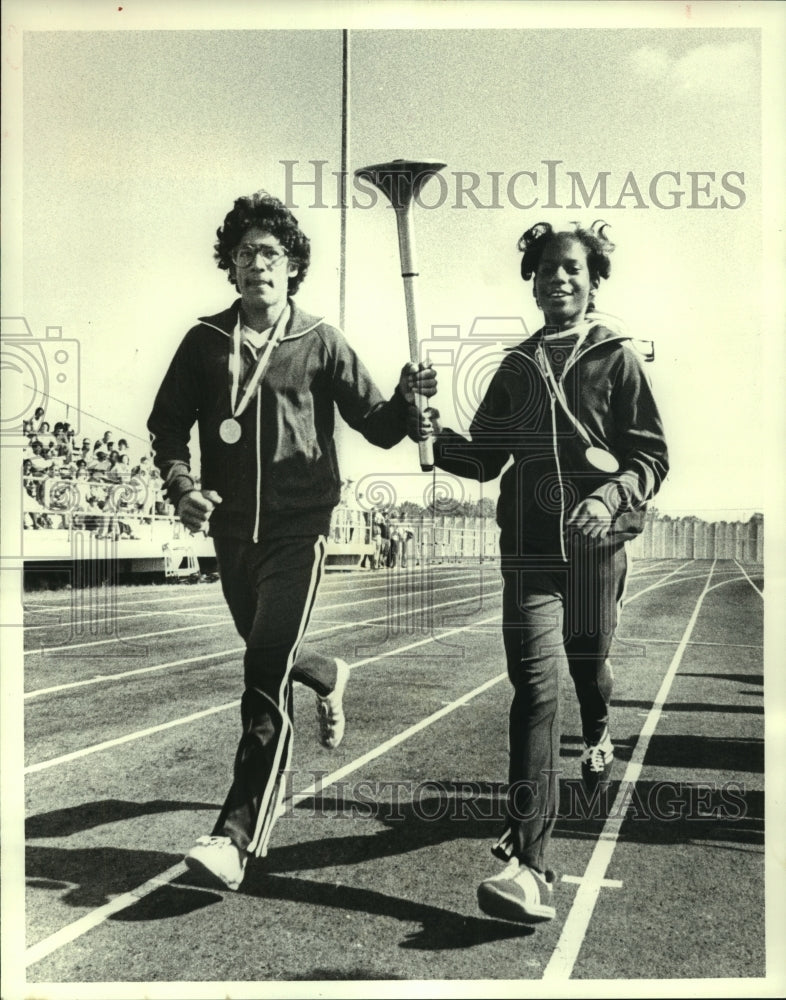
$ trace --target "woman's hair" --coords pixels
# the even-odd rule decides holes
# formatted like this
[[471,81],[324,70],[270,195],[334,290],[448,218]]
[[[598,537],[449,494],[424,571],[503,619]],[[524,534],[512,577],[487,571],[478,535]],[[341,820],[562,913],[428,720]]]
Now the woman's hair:
[[573,230],[555,231],[549,223],[541,222],[534,225],[521,236],[518,242],[518,248],[523,254],[521,265],[521,273],[523,281],[528,281],[537,271],[544,250],[551,241],[558,238],[569,237],[581,243],[587,251],[587,263],[591,280],[596,283],[602,278],[606,279],[610,276],[611,266],[610,255],[616,247],[604,234],[608,224],[599,219],[587,229],[573,222]]
[[305,277],[310,263],[310,241],[300,229],[297,220],[282,202],[264,191],[258,191],[252,195],[239,197],[225,218],[223,226],[217,230],[217,241],[214,247],[216,260],[219,268],[228,272],[228,280],[236,287],[236,268],[230,257],[230,252],[239,245],[245,234],[250,228],[259,228],[276,237],[287,252],[290,261],[298,267],[297,274],[289,276],[288,295],[294,295]]

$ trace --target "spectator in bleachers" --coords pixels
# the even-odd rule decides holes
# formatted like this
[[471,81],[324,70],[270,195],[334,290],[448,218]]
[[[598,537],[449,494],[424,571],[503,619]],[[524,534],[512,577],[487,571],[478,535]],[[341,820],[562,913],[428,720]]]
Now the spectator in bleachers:
[[31,467],[34,473],[43,473],[51,465],[51,461],[46,458],[43,446],[40,441],[34,439],[31,444],[31,455],[28,457],[31,463]]
[[87,469],[83,464],[77,471],[72,490],[71,500],[72,508],[72,524],[74,528],[91,530],[94,526],[92,520],[88,524],[88,515],[91,509],[92,490]]
[[113,467],[110,471],[111,475],[116,478],[118,482],[128,482],[132,476],[132,472],[129,454],[127,452],[123,453],[116,453],[118,457]]
[[132,469],[132,476],[138,476],[149,481],[152,471],[152,467],[150,461],[149,456],[145,455],[141,457],[138,465]]
[[43,407],[38,407],[35,411],[34,416],[30,421],[30,431],[35,434],[37,434],[41,427],[44,420],[45,411]]
[[379,566],[387,568],[389,564],[390,550],[390,526],[385,512],[380,512],[377,516],[377,522],[380,532],[380,541]]
[[91,472],[103,474],[109,470],[109,463],[107,454],[102,449],[94,453],[94,458],[88,463],[88,467]]
[[53,464],[49,468],[40,486],[39,500],[50,521],[50,528],[62,528],[67,526],[65,516],[68,503],[68,486],[62,482],[58,467]]
[[380,568],[381,564],[381,547],[382,539],[380,522],[374,514],[372,519],[371,534],[371,540],[373,547],[371,569],[376,570]]
[[25,481],[23,495],[23,525],[25,529],[41,529],[51,527],[51,523],[44,509],[37,496],[37,482],[31,477]]
[[390,549],[388,561],[388,566],[392,569],[397,567],[399,563],[399,559],[402,546],[403,538],[398,522],[391,515],[390,530]]
[[89,467],[91,492],[90,502],[97,538],[103,538],[107,536],[108,519],[104,512],[107,496],[107,487],[104,481],[103,470]]

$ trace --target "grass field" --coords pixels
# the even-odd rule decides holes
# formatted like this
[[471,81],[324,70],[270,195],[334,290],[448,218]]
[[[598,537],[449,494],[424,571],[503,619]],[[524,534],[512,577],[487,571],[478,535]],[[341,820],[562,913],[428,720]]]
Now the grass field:
[[[239,726],[242,645],[231,624],[218,584],[124,587],[112,592],[42,592],[25,595],[26,978],[31,998],[59,988],[76,997],[116,995],[97,984],[136,984],[127,995],[164,996],[164,983],[236,984],[198,995],[258,996],[267,984],[302,983],[300,995],[314,995],[314,981],[415,981],[480,983],[518,981],[514,996],[575,981],[715,980],[720,977],[755,983],[765,976],[764,728],[761,567],[728,562],[647,560],[633,564],[624,613],[612,657],[616,674],[611,724],[617,755],[607,812],[585,815],[577,779],[581,739],[571,679],[563,677],[560,815],[549,859],[558,872],[557,920],[534,929],[487,918],[476,908],[475,885],[498,868],[488,849],[499,830],[506,772],[509,690],[500,640],[500,578],[495,564],[328,575],[306,639],[351,662],[345,741],[332,753],[319,746],[311,691],[295,688],[296,740],[286,804],[267,858],[254,861],[238,894],[200,885],[181,862],[194,837],[209,832],[228,785]],[[698,983],[674,985],[699,996]]]

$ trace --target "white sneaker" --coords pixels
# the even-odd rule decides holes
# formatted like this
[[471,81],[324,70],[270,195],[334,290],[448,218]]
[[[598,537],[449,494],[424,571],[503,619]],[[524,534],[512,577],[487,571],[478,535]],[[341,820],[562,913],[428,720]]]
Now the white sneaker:
[[552,920],[556,914],[555,908],[542,900],[552,898],[554,875],[550,871],[544,875],[521,862],[514,857],[502,871],[480,883],[477,892],[478,903],[481,910],[490,916],[526,924],[532,924]]
[[590,745],[585,742],[584,751],[581,757],[581,769],[582,779],[588,791],[593,791],[600,782],[608,782],[610,778],[614,759],[614,749],[607,726],[599,743]]
[[185,858],[185,863],[190,870],[201,875],[208,874],[231,890],[237,890],[242,882],[249,854],[238,848],[228,836],[204,836],[199,838]]
[[342,741],[344,734],[346,721],[343,706],[343,696],[350,673],[349,666],[344,660],[336,658],[337,675],[334,690],[325,697],[317,696],[316,706],[320,732],[320,740],[323,746],[329,749],[335,749]]

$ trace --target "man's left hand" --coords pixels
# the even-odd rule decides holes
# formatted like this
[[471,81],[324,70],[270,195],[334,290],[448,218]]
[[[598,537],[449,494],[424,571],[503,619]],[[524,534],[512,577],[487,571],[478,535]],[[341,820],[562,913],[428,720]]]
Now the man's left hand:
[[607,536],[611,528],[611,515],[605,504],[597,498],[587,498],[577,505],[568,517],[566,523],[567,527],[579,531],[584,537],[600,540]]

